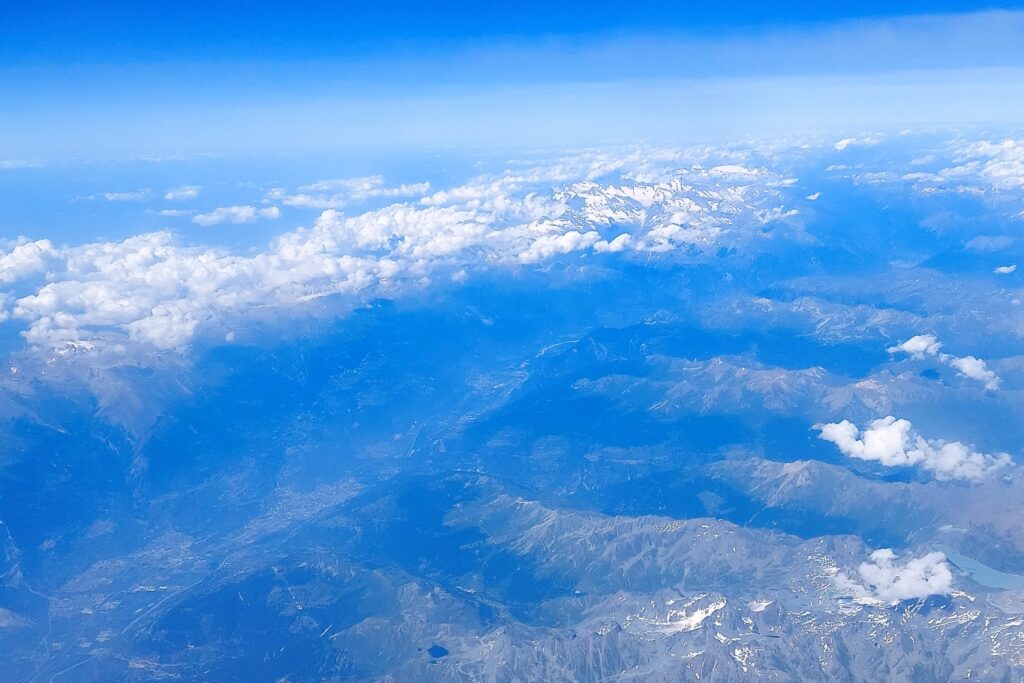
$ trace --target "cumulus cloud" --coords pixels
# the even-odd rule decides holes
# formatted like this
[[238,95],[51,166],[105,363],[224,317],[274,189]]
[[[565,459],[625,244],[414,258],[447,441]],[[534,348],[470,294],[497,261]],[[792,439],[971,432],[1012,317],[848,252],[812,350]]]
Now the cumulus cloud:
[[951,357],[945,360],[962,376],[982,382],[985,385],[986,389],[995,390],[999,388],[1001,384],[1001,380],[994,372],[989,369],[984,361],[972,356],[966,356],[964,357]]
[[922,358],[927,355],[934,356],[938,355],[942,345],[934,335],[917,335],[900,344],[886,349],[890,353],[905,352],[916,358]]
[[892,549],[879,549],[870,554],[869,561],[859,564],[858,572],[861,582],[854,581],[844,574],[838,574],[834,582],[840,590],[848,593],[859,601],[871,604],[879,603],[893,605],[906,600],[916,600],[935,595],[948,595],[953,589],[953,575],[943,553],[934,552],[900,562]]
[[562,234],[546,235],[539,236],[528,245],[530,246],[518,255],[518,260],[523,263],[534,263],[545,260],[557,255],[565,254],[595,246],[600,239],[599,233],[595,231],[582,232],[571,231]]
[[934,357],[940,362],[954,368],[960,376],[966,377],[983,383],[986,389],[994,391],[1001,387],[1001,380],[993,371],[989,369],[984,361],[973,356],[958,357],[941,352],[942,345],[934,335],[928,334],[915,336],[898,345],[890,347],[886,350],[893,354],[903,352],[918,360],[928,357]]
[[50,240],[30,241],[23,239],[14,242],[9,251],[0,251],[0,283],[11,283],[30,275],[43,272],[49,260],[58,255]]
[[[20,291],[7,307],[10,317],[26,326],[23,335],[37,349],[58,350],[72,344],[98,353],[134,342],[164,349],[182,350],[204,330],[221,339],[237,315],[266,315],[270,310],[332,296],[342,310],[374,298],[399,296],[403,290],[427,286],[436,278],[459,283],[479,270],[523,267],[553,259],[601,253],[605,257],[678,253],[686,259],[715,254],[720,247],[739,248],[765,238],[759,215],[783,202],[779,189],[790,180],[762,168],[734,163],[706,168],[698,163],[682,163],[679,151],[633,150],[618,154],[589,152],[474,178],[465,184],[353,215],[327,208],[312,225],[283,233],[260,251],[237,255],[226,248],[182,245],[168,231],[139,235],[120,242],[99,242],[57,249],[48,243],[8,253],[28,240],[0,252],[19,266],[5,271]],[[191,217],[196,224],[243,223],[280,216],[279,208],[244,205],[221,208]],[[356,181],[327,181],[306,188],[354,195],[387,191],[420,193],[424,188],[389,189],[375,178]]]
[[1011,265],[1001,266],[995,268],[993,272],[996,274],[1011,274],[1015,272],[1017,268],[1016,263]]
[[919,466],[932,473],[936,479],[978,481],[999,469],[1010,465],[1012,461],[1007,453],[987,454],[974,451],[971,447],[960,442],[950,442],[926,439],[915,432],[910,421],[888,416],[873,421],[862,430],[846,419],[841,422],[815,425],[821,439],[835,444],[844,455],[862,460],[873,461],[887,467]]
[[30,322],[24,336],[34,346],[57,349],[87,341],[100,348],[108,332],[118,332],[127,340],[163,349],[179,349],[188,343],[201,325],[214,323],[223,316],[252,309],[301,301],[317,295],[335,292],[354,294],[393,271],[387,260],[322,254],[316,247],[299,251],[286,245],[255,256],[238,256],[220,249],[178,246],[168,232],[139,235],[122,242],[89,244],[62,252],[61,274],[30,295],[15,300],[12,317]]
[[210,212],[194,215],[191,221],[202,226],[212,226],[227,222],[235,224],[255,223],[259,218],[276,219],[281,216],[279,207],[258,208],[250,205],[238,205],[240,206],[219,207]]
[[188,200],[197,198],[202,188],[200,185],[184,185],[168,189],[164,195],[164,199],[170,201]]
[[600,240],[594,244],[594,250],[598,252],[603,252],[616,253],[621,252],[628,248],[632,243],[632,236],[626,232],[609,241],[605,240]]
[[953,577],[943,553],[934,552],[899,563],[895,554],[891,549],[880,549],[870,554],[870,562],[862,563],[858,568],[858,573],[877,598],[887,603],[896,603],[904,600],[924,598],[933,595],[947,595],[952,589]]

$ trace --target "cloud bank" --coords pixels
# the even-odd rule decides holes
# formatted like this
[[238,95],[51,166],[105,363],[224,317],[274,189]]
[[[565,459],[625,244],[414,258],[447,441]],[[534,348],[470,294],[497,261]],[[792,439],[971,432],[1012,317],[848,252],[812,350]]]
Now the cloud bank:
[[953,151],[952,165],[934,172],[914,172],[901,176],[905,180],[912,181],[928,191],[944,190],[965,193],[1010,193],[1024,190],[1024,140],[1009,138],[999,141],[979,141],[959,144]]
[[[169,232],[144,233],[119,242],[99,242],[63,248],[25,240],[0,247],[0,263],[11,264],[3,270],[8,316],[24,325],[23,335],[37,350],[59,350],[69,345],[104,350],[139,344],[182,351],[203,329],[224,336],[236,316],[265,315],[275,307],[297,307],[328,295],[353,305],[429,285],[435,276],[458,281],[478,271],[515,268],[589,254],[701,256],[723,247],[738,248],[778,236],[780,228],[767,236],[765,224],[794,219],[791,211],[783,209],[780,189],[793,181],[759,166],[744,166],[734,154],[729,164],[707,168],[679,150],[633,149],[616,154],[589,152],[474,179],[462,185],[353,215],[327,208],[310,227],[283,233],[259,252],[238,254],[224,248],[182,244]],[[389,188],[376,178],[317,183],[306,189],[358,196],[401,194],[429,189],[427,184]],[[280,216],[278,207],[226,206],[191,218],[197,225],[240,224]]]

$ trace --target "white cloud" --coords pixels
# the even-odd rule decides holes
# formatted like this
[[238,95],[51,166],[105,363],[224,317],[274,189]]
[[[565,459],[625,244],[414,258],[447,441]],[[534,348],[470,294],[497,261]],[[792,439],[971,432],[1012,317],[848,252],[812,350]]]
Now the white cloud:
[[259,218],[276,219],[281,216],[279,207],[258,208],[250,205],[241,205],[239,206],[219,207],[208,213],[198,214],[192,217],[192,222],[202,226],[211,226],[227,222],[235,224],[255,223]]
[[382,260],[344,256],[333,257],[313,251],[293,252],[284,246],[252,257],[234,255],[220,249],[177,246],[168,232],[139,235],[118,243],[89,244],[62,252],[61,274],[32,294],[15,300],[12,317],[30,322],[24,336],[32,345],[59,350],[70,343],[92,341],[101,349],[109,333],[118,332],[127,340],[163,349],[181,349],[192,339],[200,325],[216,323],[223,316],[269,306],[293,303],[324,293],[356,293],[392,271],[390,264]]
[[168,189],[164,195],[164,199],[170,201],[188,200],[197,198],[203,188],[198,185],[184,185]]
[[851,137],[838,140],[833,145],[835,150],[840,152],[844,151],[852,146],[871,146],[876,145],[883,141],[882,137],[878,135],[865,135],[858,137]]
[[929,356],[934,357],[940,362],[954,368],[962,376],[982,382],[987,390],[997,390],[1001,385],[1001,380],[994,372],[989,369],[984,361],[973,356],[958,357],[941,352],[942,345],[934,335],[927,334],[914,336],[902,343],[887,349],[889,353],[904,352],[919,360]]
[[987,390],[995,390],[999,388],[1001,384],[1000,378],[992,371],[987,366],[983,360],[970,356],[963,357],[947,357],[947,361],[951,366],[957,370],[960,375],[982,382]]
[[939,480],[965,479],[977,482],[991,473],[1012,463],[1008,453],[985,454],[974,451],[968,446],[960,442],[946,442],[939,440],[927,440],[915,432],[910,421],[888,416],[872,421],[863,431],[847,420],[836,423],[814,425],[820,432],[819,437],[836,445],[843,454],[849,457],[876,462],[888,467],[911,466],[918,465],[930,472]]
[[[412,202],[392,204],[351,216],[325,209],[311,226],[283,233],[260,251],[242,255],[220,247],[182,246],[167,232],[139,235],[120,242],[100,242],[59,249],[49,246],[34,258],[25,248],[9,258],[25,265],[7,271],[21,293],[9,307],[11,318],[25,325],[24,336],[38,350],[56,350],[89,342],[92,353],[139,344],[181,351],[204,330],[221,340],[239,315],[274,316],[273,310],[332,295],[343,310],[374,298],[399,296],[403,290],[426,286],[436,277],[458,282],[483,269],[516,268],[550,259],[602,252],[628,257],[677,252],[682,259],[713,255],[723,245],[737,249],[764,239],[758,212],[779,206],[786,178],[763,169],[732,165],[709,168],[681,162],[682,151],[632,150],[616,155],[593,151],[481,177]],[[241,223],[280,216],[279,208],[244,205],[220,208],[191,218],[198,224]],[[315,185],[351,194],[390,190],[373,178],[360,184],[344,181]],[[42,283],[22,278],[41,275]]]
[[912,426],[909,421],[888,417],[874,421],[869,428],[862,433],[854,424],[846,420],[839,423],[832,423],[816,426],[820,431],[820,438],[834,443],[845,455],[865,460],[876,461],[886,466],[905,466],[915,464],[924,458],[920,452],[908,452],[908,439]]
[[626,250],[632,243],[632,237],[629,233],[624,233],[619,235],[610,241],[602,240],[594,244],[594,250],[598,252],[603,252],[616,253]]
[[522,263],[534,263],[556,256],[592,247],[600,241],[600,234],[594,230],[583,233],[571,231],[566,233],[539,236],[530,243],[528,248],[518,255],[518,260]]
[[821,196],[821,192],[819,191],[810,194],[806,196],[806,199],[810,201],[817,201]]
[[939,352],[942,345],[935,336],[930,335],[918,335],[911,338],[900,344],[886,349],[890,353],[905,352],[916,358],[922,358],[926,355],[936,356]]
[[1008,139],[998,143],[980,142],[969,145],[962,149],[959,156],[964,165],[943,171],[943,175],[947,177],[965,176],[978,178],[995,189],[1004,190],[1017,190],[1024,189],[1024,141]]
[[264,198],[268,201],[275,201],[287,206],[314,209],[339,209],[351,204],[377,198],[396,198],[421,197],[430,191],[431,185],[427,182],[407,184],[390,187],[385,185],[382,175],[355,178],[324,180],[308,185],[300,187],[297,193],[292,194],[281,188],[272,189]]
[[41,161],[29,159],[9,159],[7,160],[0,160],[0,170],[14,170],[32,168],[41,168],[45,166]]
[[11,283],[30,275],[43,272],[49,260],[57,256],[57,252],[49,240],[28,241],[23,239],[15,242],[9,251],[0,251],[0,283]]
[[164,217],[180,217],[188,215],[192,215],[195,211],[178,209],[160,209],[162,210],[147,211],[147,213]]
[[924,598],[933,595],[946,595],[951,591],[953,578],[944,554],[940,552],[929,553],[919,558],[913,558],[901,563],[897,562],[895,553],[889,549],[881,549],[870,554],[870,562],[862,563],[858,568],[858,573],[878,598],[884,602],[895,603],[903,600]]
[[153,192],[148,188],[135,191],[117,192],[107,192],[91,195],[86,198],[96,200],[103,200],[111,202],[136,202],[149,200]]
[[1024,140],[1007,139],[1000,142],[983,141],[964,144],[954,151],[952,165],[933,173],[921,172],[905,175],[904,179],[920,184],[927,191],[950,190],[961,193],[982,194],[990,190],[1005,192],[1024,190]]
[[1016,238],[1005,236],[995,236],[982,235],[973,238],[965,243],[965,248],[972,251],[985,252],[996,252],[1007,248],[1011,246],[1016,242]]
[[996,274],[1011,274],[1015,272],[1017,268],[1016,263],[1011,265],[1001,266],[995,268],[993,272]]
[[943,553],[934,552],[900,562],[892,549],[880,549],[870,554],[868,562],[861,563],[858,567],[858,574],[863,584],[854,581],[844,574],[836,576],[835,585],[858,600],[870,604],[882,604],[895,605],[902,601],[923,599],[935,595],[947,595],[953,590],[953,575]]

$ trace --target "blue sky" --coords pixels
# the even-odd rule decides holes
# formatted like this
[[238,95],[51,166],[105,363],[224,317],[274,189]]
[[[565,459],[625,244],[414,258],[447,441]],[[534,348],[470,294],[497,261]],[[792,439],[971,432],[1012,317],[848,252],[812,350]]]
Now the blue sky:
[[199,3],[155,3],[126,9],[121,3],[21,3],[0,27],[0,88],[8,95],[0,116],[0,161],[188,157],[197,154],[352,152],[445,148],[571,145],[707,137],[792,129],[1013,120],[1021,107],[1024,15],[1011,10],[1016,3],[757,3],[705,4],[649,3],[627,8],[616,2],[578,4],[378,4],[322,3],[295,8],[284,4],[221,3],[214,9]]
[[409,49],[421,49],[468,40],[506,38],[532,40],[542,36],[584,36],[682,31],[695,35],[716,35],[766,27],[818,25],[847,19],[952,13],[1020,7],[1020,3],[935,0],[838,2],[739,2],[721,3],[654,1],[627,5],[610,0],[594,0],[584,3],[556,3],[542,2],[491,3],[450,1],[436,2],[305,2],[300,6],[285,2],[47,2],[19,3],[6,9],[7,19],[0,27],[0,56],[6,64],[44,62],[62,64],[134,60],[332,58]]

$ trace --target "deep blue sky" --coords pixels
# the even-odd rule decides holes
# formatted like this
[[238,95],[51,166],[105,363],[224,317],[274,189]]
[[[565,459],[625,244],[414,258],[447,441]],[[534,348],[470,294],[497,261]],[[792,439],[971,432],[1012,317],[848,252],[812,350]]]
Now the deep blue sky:
[[6,6],[0,24],[0,57],[5,65],[47,62],[59,64],[140,60],[288,58],[324,58],[405,49],[487,38],[526,38],[672,31],[704,36],[766,27],[795,26],[857,18],[876,18],[1022,7],[1021,2],[952,0],[863,0],[859,2],[756,1],[696,2],[593,0],[586,2],[469,2],[448,0],[439,2],[90,2],[30,2],[19,0]]
[[1019,120],[1024,104],[1024,14],[1011,2],[779,2],[683,3],[597,0],[585,3],[384,3],[16,2],[0,15],[0,167],[12,168],[17,162],[249,153],[284,154],[359,150],[571,145],[731,136],[772,131]]

